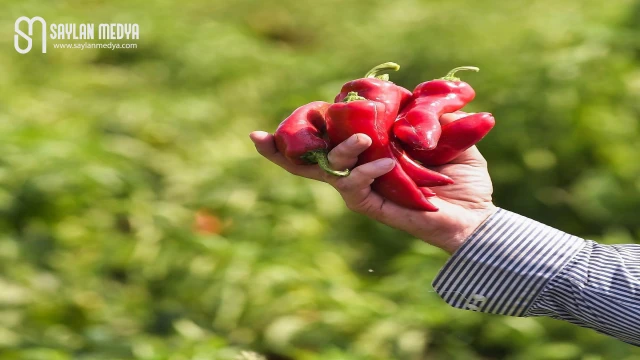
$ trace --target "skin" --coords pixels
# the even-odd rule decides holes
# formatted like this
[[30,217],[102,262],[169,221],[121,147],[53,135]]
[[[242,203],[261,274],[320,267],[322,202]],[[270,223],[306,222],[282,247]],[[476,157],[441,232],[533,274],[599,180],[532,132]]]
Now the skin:
[[[293,164],[277,151],[272,134],[262,131],[255,131],[249,134],[258,152],[269,160],[292,174],[328,183],[338,191],[349,209],[395,228],[405,231],[426,242],[453,254],[473,232],[480,225],[498,209],[492,202],[492,184],[487,169],[487,163],[476,147],[472,147],[448,164],[432,168],[454,179],[456,184],[431,188],[438,196],[428,199],[441,210],[437,212],[426,212],[407,209],[386,200],[371,190],[370,186],[374,179],[388,172],[396,165],[393,159],[381,159],[353,168],[357,161],[358,155],[371,145],[371,139],[363,134],[356,134],[335,147],[328,156],[332,169],[354,168],[348,177],[336,177],[328,174],[316,166],[300,165]],[[445,114],[439,119],[443,125],[469,114],[457,112],[453,114]]]

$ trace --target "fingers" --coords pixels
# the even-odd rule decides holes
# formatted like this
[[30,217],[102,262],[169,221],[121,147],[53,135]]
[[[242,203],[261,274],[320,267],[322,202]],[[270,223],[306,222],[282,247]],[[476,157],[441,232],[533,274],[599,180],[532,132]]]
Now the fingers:
[[[314,179],[327,181],[338,190],[348,207],[359,212],[367,212],[371,207],[375,208],[377,203],[385,203],[382,199],[371,191],[370,185],[376,178],[385,174],[393,169],[396,164],[394,160],[390,158],[381,159],[361,165],[352,170],[349,176],[341,178],[329,175],[315,166],[295,165],[278,152],[272,135],[263,131],[254,131],[249,135],[257,150],[261,155],[290,172],[294,174]],[[334,148],[328,155],[331,167],[335,169],[352,168],[357,162],[358,156],[371,145],[371,140],[366,134],[356,134]]]
[[370,185],[376,178],[383,175],[392,170],[396,164],[394,160],[389,158],[384,158],[358,166],[351,173],[348,177],[340,178],[331,181],[332,185],[338,190],[350,209],[356,209],[364,202],[371,192]]
[[328,157],[330,165],[333,169],[340,170],[351,168],[357,163],[359,155],[370,146],[372,142],[371,138],[364,134],[354,134],[346,140],[339,144],[329,152]]
[[[280,153],[278,151],[275,144],[273,136],[269,133],[262,131],[254,131],[249,135],[259,153],[266,158],[281,167],[293,174],[309,178],[330,182],[336,180],[335,176],[328,174],[321,170],[316,166],[294,165]],[[342,170],[352,168],[357,162],[358,156],[371,145],[371,140],[366,134],[355,134],[334,148],[328,155],[330,165],[333,169]]]
[[[378,214],[385,203],[383,199],[372,191],[370,186],[376,178],[385,174],[393,169],[396,164],[394,160],[390,158],[381,159],[361,165],[352,170],[348,177],[337,177],[329,175],[316,166],[295,165],[278,152],[272,135],[262,131],[255,131],[250,134],[251,141],[253,141],[258,152],[264,157],[294,174],[314,179],[327,181],[340,193],[348,207],[356,212]],[[371,139],[363,134],[356,134],[337,146],[328,154],[332,168],[336,169],[353,167],[357,162],[358,155],[368,148],[371,144]]]
[[250,137],[259,153],[267,159],[291,173],[295,175],[317,180],[322,180],[325,173],[318,166],[302,165],[297,165],[292,163],[287,159],[277,150],[273,136],[269,133],[262,131],[255,131],[250,133]]
[[249,135],[255,146],[258,152],[265,157],[268,158],[275,155],[278,152],[272,135],[266,132],[262,131],[253,131]]

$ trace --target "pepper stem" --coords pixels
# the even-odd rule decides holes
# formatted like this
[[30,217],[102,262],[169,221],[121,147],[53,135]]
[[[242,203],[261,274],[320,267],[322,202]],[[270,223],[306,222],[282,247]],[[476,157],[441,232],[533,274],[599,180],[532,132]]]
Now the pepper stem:
[[315,150],[307,152],[302,158],[306,161],[310,163],[317,163],[319,166],[321,168],[328,173],[335,176],[344,177],[348,176],[350,172],[349,169],[342,171],[333,170],[329,165],[328,157],[327,155],[327,151],[323,149],[318,149],[320,150]]
[[451,81],[460,81],[460,78],[456,77],[455,78],[455,73],[458,71],[466,70],[478,72],[479,68],[478,67],[470,66],[460,66],[462,67],[457,67],[453,69],[445,76],[440,79]]
[[359,96],[357,92],[352,92],[349,92],[345,98],[344,97],[343,102],[350,102],[360,100],[366,100],[366,98]]
[[369,71],[365,74],[365,78],[376,78],[387,81],[389,80],[389,75],[385,74],[377,75],[381,72],[386,71],[397,71],[401,68],[399,65],[393,62],[387,62],[376,66]]

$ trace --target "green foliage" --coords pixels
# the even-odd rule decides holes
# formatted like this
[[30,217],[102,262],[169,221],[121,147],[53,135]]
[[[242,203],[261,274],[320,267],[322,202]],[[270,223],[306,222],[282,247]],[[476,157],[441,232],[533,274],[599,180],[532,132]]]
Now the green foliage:
[[[538,1],[526,3],[503,1],[296,1],[292,0],[51,2],[30,0],[5,3],[0,18],[0,69],[0,287],[0,359],[236,359],[241,350],[253,350],[274,359],[331,360],[397,359],[638,359],[639,350],[594,332],[550,319],[510,318],[451,309],[431,290],[431,282],[447,256],[407,235],[349,212],[331,187],[291,176],[258,156],[247,136],[252,129],[271,130],[296,107],[309,101],[332,99],[341,84],[388,60],[403,65],[391,80],[409,88],[461,65],[479,65],[481,73],[460,73],[479,94],[468,111],[491,111],[498,121],[494,131],[479,145],[490,164],[497,204],[566,231],[606,243],[630,243],[640,236],[637,214],[640,207],[639,117],[640,113],[640,3],[620,0]],[[138,50],[59,50],[21,55],[12,49],[14,20],[21,16],[42,16],[49,22],[137,22],[141,27]],[[193,231],[197,211],[213,227],[206,233]]]

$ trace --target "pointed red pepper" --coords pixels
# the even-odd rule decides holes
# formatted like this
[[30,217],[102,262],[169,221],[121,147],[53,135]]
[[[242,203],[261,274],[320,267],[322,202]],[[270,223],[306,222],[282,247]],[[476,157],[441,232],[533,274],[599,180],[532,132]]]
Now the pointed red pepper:
[[[339,144],[356,133],[364,133],[372,139],[372,145],[360,155],[357,165],[366,163],[383,158],[395,159],[390,142],[390,131],[394,122],[386,117],[385,103],[365,99],[353,91],[347,95],[342,102],[331,105],[327,111],[327,132],[331,144]],[[432,211],[438,211],[437,207],[430,203],[426,197],[435,195],[429,189],[419,188],[415,183],[400,166],[395,166],[391,171],[375,179],[372,185],[372,189],[387,199],[405,207],[419,210]]]
[[415,182],[417,186],[422,187],[443,186],[441,185],[453,184],[454,182],[450,177],[434,171],[425,167],[417,162],[407,154],[397,142],[396,140],[391,140],[390,145],[393,153],[398,163],[410,178]]
[[320,101],[316,101],[300,107],[295,110],[291,115],[281,122],[274,134],[277,149],[289,160],[294,163],[299,165],[316,163],[324,170],[332,175],[341,176],[348,176],[349,170],[337,171],[330,168],[328,163],[327,152],[329,148],[329,144],[324,138],[326,130],[325,115],[328,108],[331,104]]
[[480,71],[477,67],[464,66],[453,69],[443,78],[422,83],[417,86],[414,90],[412,99],[400,113],[394,126],[393,131],[395,135],[407,148],[425,150],[431,150],[435,148],[441,135],[441,127],[439,121],[441,115],[459,110],[475,97],[475,93],[471,86],[454,76],[457,71],[464,70]]
[[378,75],[383,71],[397,71],[401,67],[397,64],[392,62],[388,62],[376,66],[366,73],[364,78],[353,80],[344,84],[340,92],[335,99],[336,103],[343,101],[350,92],[355,92],[360,96],[366,99],[384,103],[385,105],[385,118],[395,121],[400,108],[409,102],[412,96],[411,92],[405,88],[390,82],[388,74]]
[[407,150],[408,154],[425,165],[430,166],[437,166],[445,164],[456,158],[469,148],[478,142],[492,129],[495,124],[495,120],[490,113],[476,113],[456,120],[442,126],[442,134],[437,146],[434,150],[419,150],[411,149]]

